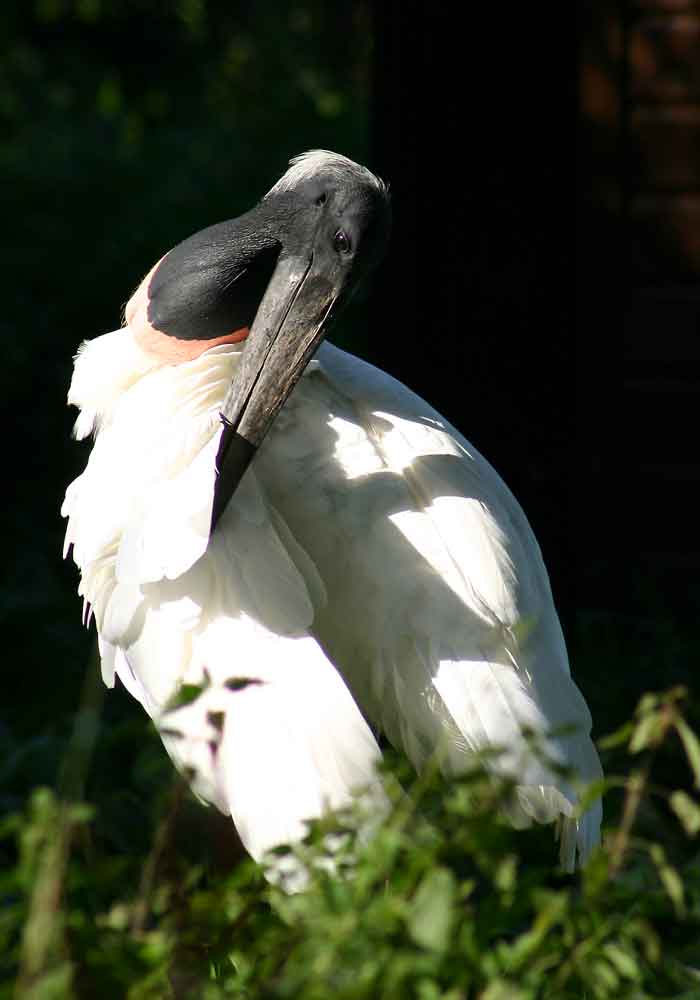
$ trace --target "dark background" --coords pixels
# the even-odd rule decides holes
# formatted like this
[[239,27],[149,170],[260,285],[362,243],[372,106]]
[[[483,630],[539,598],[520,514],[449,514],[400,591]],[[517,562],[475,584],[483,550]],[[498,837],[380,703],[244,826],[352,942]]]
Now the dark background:
[[[242,212],[270,188],[291,156],[311,147],[331,147],[365,163],[391,183],[395,221],[390,254],[368,298],[354,307],[333,339],[392,373],[435,404],[489,458],[518,496],[541,542],[579,681],[601,734],[627,717],[642,690],[692,682],[698,594],[696,425],[700,247],[700,79],[694,55],[700,33],[697,3],[583,4],[577,15],[516,5],[463,7],[421,2],[285,2],[38,0],[0,7],[0,223],[5,461],[1,615],[4,677],[0,737],[5,806],[23,799],[29,782],[52,781],[80,695],[92,640],[81,627],[76,571],[60,561],[63,527],[58,512],[65,487],[86,461],[86,448],[69,440],[74,415],[64,406],[74,352],[80,341],[117,327],[122,306],[142,276],[166,249],[198,228]],[[106,729],[136,718],[138,710],[117,692],[106,701]]]

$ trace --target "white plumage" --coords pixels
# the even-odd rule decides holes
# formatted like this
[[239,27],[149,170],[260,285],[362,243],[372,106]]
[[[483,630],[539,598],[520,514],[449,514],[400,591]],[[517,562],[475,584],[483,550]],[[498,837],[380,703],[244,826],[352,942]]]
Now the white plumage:
[[[242,481],[210,541],[209,532],[222,399],[242,352],[234,345],[218,346],[181,365],[158,364],[141,351],[128,328],[82,345],[68,400],[81,408],[76,436],[98,431],[86,470],[68,489],[63,512],[69,519],[66,537],[82,574],[80,592],[91,605],[99,632],[105,682],[113,685],[115,673],[157,723],[184,735],[165,735],[166,746],[179,767],[191,769],[194,791],[233,817],[247,850],[257,859],[272,845],[302,836],[304,820],[346,803],[354,788],[374,787],[378,745],[366,721],[404,748],[417,767],[444,741],[450,769],[464,768],[469,751],[500,744],[507,750],[495,766],[519,780],[521,812],[544,822],[564,816],[563,862],[571,867],[576,845],[583,857],[597,840],[601,809],[595,805],[578,824],[571,818],[577,791],[533,754],[521,727],[543,734],[573,724],[578,732],[546,740],[546,752],[588,781],[600,775],[585,702],[570,677],[565,648],[538,546],[516,500],[486,461],[428,405],[389,376],[330,345],[322,345]],[[200,698],[162,718],[163,709],[183,682],[206,686]],[[237,677],[261,681],[232,691],[225,683]]]
[[[104,681],[123,684],[157,723],[168,751],[198,795],[232,815],[247,850],[258,860],[270,847],[303,837],[305,821],[347,803],[361,790],[371,811],[381,816],[386,802],[376,771],[379,731],[404,750],[418,769],[437,751],[447,773],[459,773],[482,748],[504,748],[490,766],[518,782],[513,821],[559,821],[563,865],[585,857],[599,839],[600,804],[576,819],[577,788],[559,770],[564,764],[583,782],[601,775],[586,704],[570,676],[566,649],[539,549],[522,510],[497,474],[469,443],[430,406],[388,375],[326,343],[304,369],[331,313],[382,251],[388,228],[387,188],[367,170],[336,154],[317,151],[298,158],[254,211],[192,237],[165,256],[147,276],[127,307],[128,326],[81,346],[68,399],[80,409],[75,436],[96,435],[87,468],[68,488],[62,513],[69,518],[65,542],[81,572],[80,592],[97,625]],[[184,684],[197,685],[199,698],[175,708],[173,699]],[[541,736],[540,751],[534,750],[528,732]]]

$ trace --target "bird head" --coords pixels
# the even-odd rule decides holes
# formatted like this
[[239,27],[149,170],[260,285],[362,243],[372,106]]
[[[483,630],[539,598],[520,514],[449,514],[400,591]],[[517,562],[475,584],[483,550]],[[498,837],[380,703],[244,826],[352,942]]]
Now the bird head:
[[379,263],[387,247],[391,216],[388,191],[384,183],[364,167],[339,154],[318,150],[299,155],[269,192],[249,213],[194,234],[167,253],[146,277],[126,307],[126,320],[144,346],[173,361],[193,357],[217,343],[246,341],[221,413],[224,426],[217,458],[217,480],[212,519],[212,530],[261,442],[331,324],[366,275]]

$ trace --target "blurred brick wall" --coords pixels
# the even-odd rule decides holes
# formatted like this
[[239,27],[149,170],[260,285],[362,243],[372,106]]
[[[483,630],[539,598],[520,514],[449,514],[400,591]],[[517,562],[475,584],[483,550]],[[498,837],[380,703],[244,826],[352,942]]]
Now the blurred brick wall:
[[[698,408],[700,385],[700,3],[683,0],[640,0],[619,5],[591,4],[582,20],[580,75],[580,184],[589,216],[580,248],[581,290],[590,289],[599,319],[609,308],[615,318],[603,321],[608,346],[618,343],[614,326],[618,321],[623,332],[620,380],[611,379],[609,418],[616,423],[615,444],[606,457],[620,487],[615,510],[626,546],[642,569],[693,569],[700,564],[700,545],[697,528],[700,487]],[[597,317],[583,307],[587,323],[594,326]],[[600,342],[599,358],[615,354]]]

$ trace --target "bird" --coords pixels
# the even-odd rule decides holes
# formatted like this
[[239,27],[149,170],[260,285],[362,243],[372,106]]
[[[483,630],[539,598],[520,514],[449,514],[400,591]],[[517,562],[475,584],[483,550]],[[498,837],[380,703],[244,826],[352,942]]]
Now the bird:
[[541,552],[524,512],[497,472],[435,409],[393,377],[324,340],[328,327],[385,254],[392,225],[389,187],[367,168],[338,153],[314,149],[292,159],[283,175],[249,212],[191,235],[160,258],[129,298],[121,327],[79,345],[67,401],[79,409],[74,436],[94,439],[84,472],[68,486],[61,513],[67,518],[65,544],[79,570],[85,622],[96,624],[103,680],[109,688],[118,680],[152,718],[170,756],[197,796],[232,818],[246,851],[260,862],[272,848],[304,839],[310,821],[361,798],[380,817],[387,806],[379,771],[382,739],[404,752],[419,772],[436,758],[447,777],[460,775],[493,746],[484,766],[515,783],[509,815],[516,824],[554,823],[559,835],[559,862],[567,871],[584,862],[600,840],[601,802],[579,808],[582,786],[602,777],[586,703],[571,675],[566,647]]

